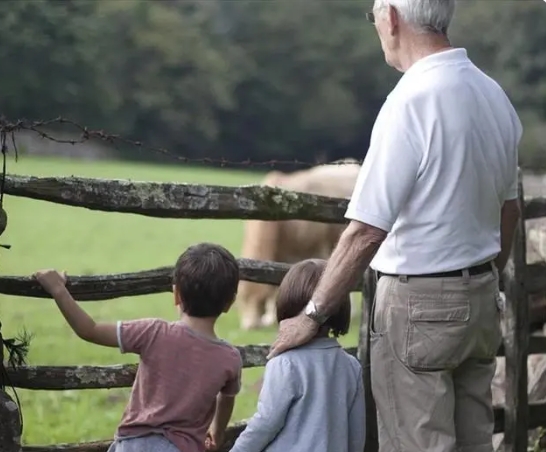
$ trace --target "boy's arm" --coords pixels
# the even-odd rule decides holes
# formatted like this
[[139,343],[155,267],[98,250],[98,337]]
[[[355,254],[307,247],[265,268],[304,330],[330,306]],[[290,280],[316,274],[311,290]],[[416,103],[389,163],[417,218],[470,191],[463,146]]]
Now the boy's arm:
[[241,387],[242,371],[243,364],[241,356],[237,349],[232,350],[237,357],[237,364],[234,366],[233,375],[226,383],[217,396],[216,401],[216,411],[209,430],[209,441],[211,441],[210,450],[215,450],[223,444],[225,432],[233,411],[236,396],[240,391]]
[[364,450],[366,433],[366,415],[364,391],[362,375],[362,371],[358,373],[357,390],[351,407],[349,412],[348,447],[348,452],[361,452]]
[[232,414],[235,402],[235,395],[227,395],[219,392],[216,399],[216,409],[212,423],[211,422],[210,432],[213,442],[213,450],[219,448],[223,443],[225,432]]
[[246,428],[236,440],[231,452],[261,452],[275,437],[283,427],[289,410],[294,400],[298,398],[300,394],[297,381],[295,381],[296,376],[292,370],[290,362],[283,356],[278,356],[268,362],[265,369],[263,385],[259,397],[257,411],[249,421]]
[[105,346],[114,347],[118,347],[117,327],[116,323],[96,323],[78,304],[71,295],[65,286],[66,280],[66,275],[53,270],[44,270],[36,273],[34,276],[43,287],[54,299],[56,303],[67,322],[76,334],[81,338],[89,342]]

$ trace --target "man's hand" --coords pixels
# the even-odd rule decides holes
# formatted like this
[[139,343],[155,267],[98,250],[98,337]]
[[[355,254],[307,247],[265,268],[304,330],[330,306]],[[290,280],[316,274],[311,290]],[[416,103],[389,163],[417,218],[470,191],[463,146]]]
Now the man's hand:
[[276,339],[272,345],[269,355],[266,357],[269,359],[287,350],[304,344],[310,341],[317,333],[319,329],[319,324],[310,318],[302,312],[298,316],[284,320],[280,322],[278,334]]
[[67,277],[66,276],[66,271],[61,273],[53,269],[47,269],[45,270],[41,270],[35,273],[34,277],[47,292],[53,296],[63,290],[66,284]]

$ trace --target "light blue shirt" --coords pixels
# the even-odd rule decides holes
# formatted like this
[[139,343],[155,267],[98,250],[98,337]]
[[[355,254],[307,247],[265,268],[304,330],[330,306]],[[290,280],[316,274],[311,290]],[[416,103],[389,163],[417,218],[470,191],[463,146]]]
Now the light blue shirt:
[[365,404],[361,365],[356,358],[345,352],[335,338],[318,338],[305,345],[288,351],[271,359],[265,367],[264,381],[259,397],[257,411],[234,444],[230,452],[363,452],[365,440]]

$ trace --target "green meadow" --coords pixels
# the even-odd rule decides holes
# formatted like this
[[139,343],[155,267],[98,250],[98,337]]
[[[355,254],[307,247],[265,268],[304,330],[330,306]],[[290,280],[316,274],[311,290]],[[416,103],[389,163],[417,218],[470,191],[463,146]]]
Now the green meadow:
[[[149,218],[137,215],[100,212],[10,196],[6,196],[4,202],[9,219],[7,231],[0,237],[0,243],[12,245],[11,251],[0,249],[0,274],[5,275],[28,275],[41,268],[53,267],[77,276],[137,271],[173,264],[180,253],[189,245],[203,241],[212,241],[224,245],[239,257],[242,240],[242,222],[238,220],[186,220]],[[23,407],[25,444],[44,444],[111,439],[129,395],[130,388],[118,389],[47,391],[17,390]],[[66,324],[52,300],[0,295],[0,315],[4,337],[11,337],[24,328],[33,334],[28,360],[30,365],[104,365],[138,362],[136,355],[122,355],[116,350],[93,345],[78,339]],[[43,176],[78,176],[104,178],[239,185],[259,182],[263,174],[219,169],[214,170],[165,165],[159,166],[121,162],[96,162],[22,156],[18,162],[8,161],[8,172],[12,174]],[[152,316],[173,320],[177,317],[170,293],[83,303],[84,308],[97,320],[110,321]],[[272,343],[276,328],[250,332],[240,330],[235,306],[230,313],[220,318],[217,334],[236,345]],[[243,387],[237,400],[232,422],[247,418],[254,414],[263,368],[244,370]],[[341,340],[345,346],[356,345],[358,325],[354,320],[350,334]]]

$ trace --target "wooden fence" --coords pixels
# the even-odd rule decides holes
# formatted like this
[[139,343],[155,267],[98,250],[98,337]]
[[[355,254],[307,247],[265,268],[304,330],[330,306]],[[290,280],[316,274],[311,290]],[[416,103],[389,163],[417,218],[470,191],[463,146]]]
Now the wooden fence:
[[[281,189],[261,186],[230,187],[92,179],[71,177],[45,178],[18,176],[7,176],[5,194],[36,199],[95,210],[130,213],[163,218],[194,218],[279,220],[298,219],[343,224],[348,200],[286,191]],[[529,337],[528,294],[546,294],[546,264],[526,265],[526,249],[525,220],[546,216],[546,198],[525,199],[520,179],[520,201],[524,215],[518,226],[511,259],[503,276],[507,305],[504,320],[506,334],[498,355],[506,357],[506,406],[495,407],[495,432],[505,432],[506,450],[522,452],[527,450],[527,430],[546,425],[546,404],[527,404],[527,354],[546,353],[546,338]],[[9,369],[9,375],[14,387],[38,390],[58,390],[126,387],[132,386],[137,365],[112,366],[32,366]],[[111,275],[71,277],[67,286],[79,301],[99,300],[171,291],[171,266],[141,272]],[[369,379],[369,347],[368,322],[370,302],[363,305],[358,347],[345,349],[359,358],[365,370],[364,375],[368,406],[367,451],[377,451],[376,419]],[[241,279],[278,285],[289,268],[287,264],[240,259]],[[20,296],[50,298],[31,277],[0,277],[0,293]],[[23,446],[22,451],[35,452],[69,451],[74,452],[92,452],[107,451],[110,440],[83,444],[39,446]],[[239,347],[245,368],[265,365],[268,347],[251,345]],[[18,435],[14,430],[16,410],[6,409],[6,404],[0,404],[0,442]],[[364,300],[372,300],[375,290],[375,279],[369,270],[353,290],[363,290]],[[230,426],[223,450],[228,450],[237,436],[244,428],[244,422]],[[0,449],[4,451],[20,450],[9,445],[0,443]],[[6,421],[11,416],[12,424]]]

